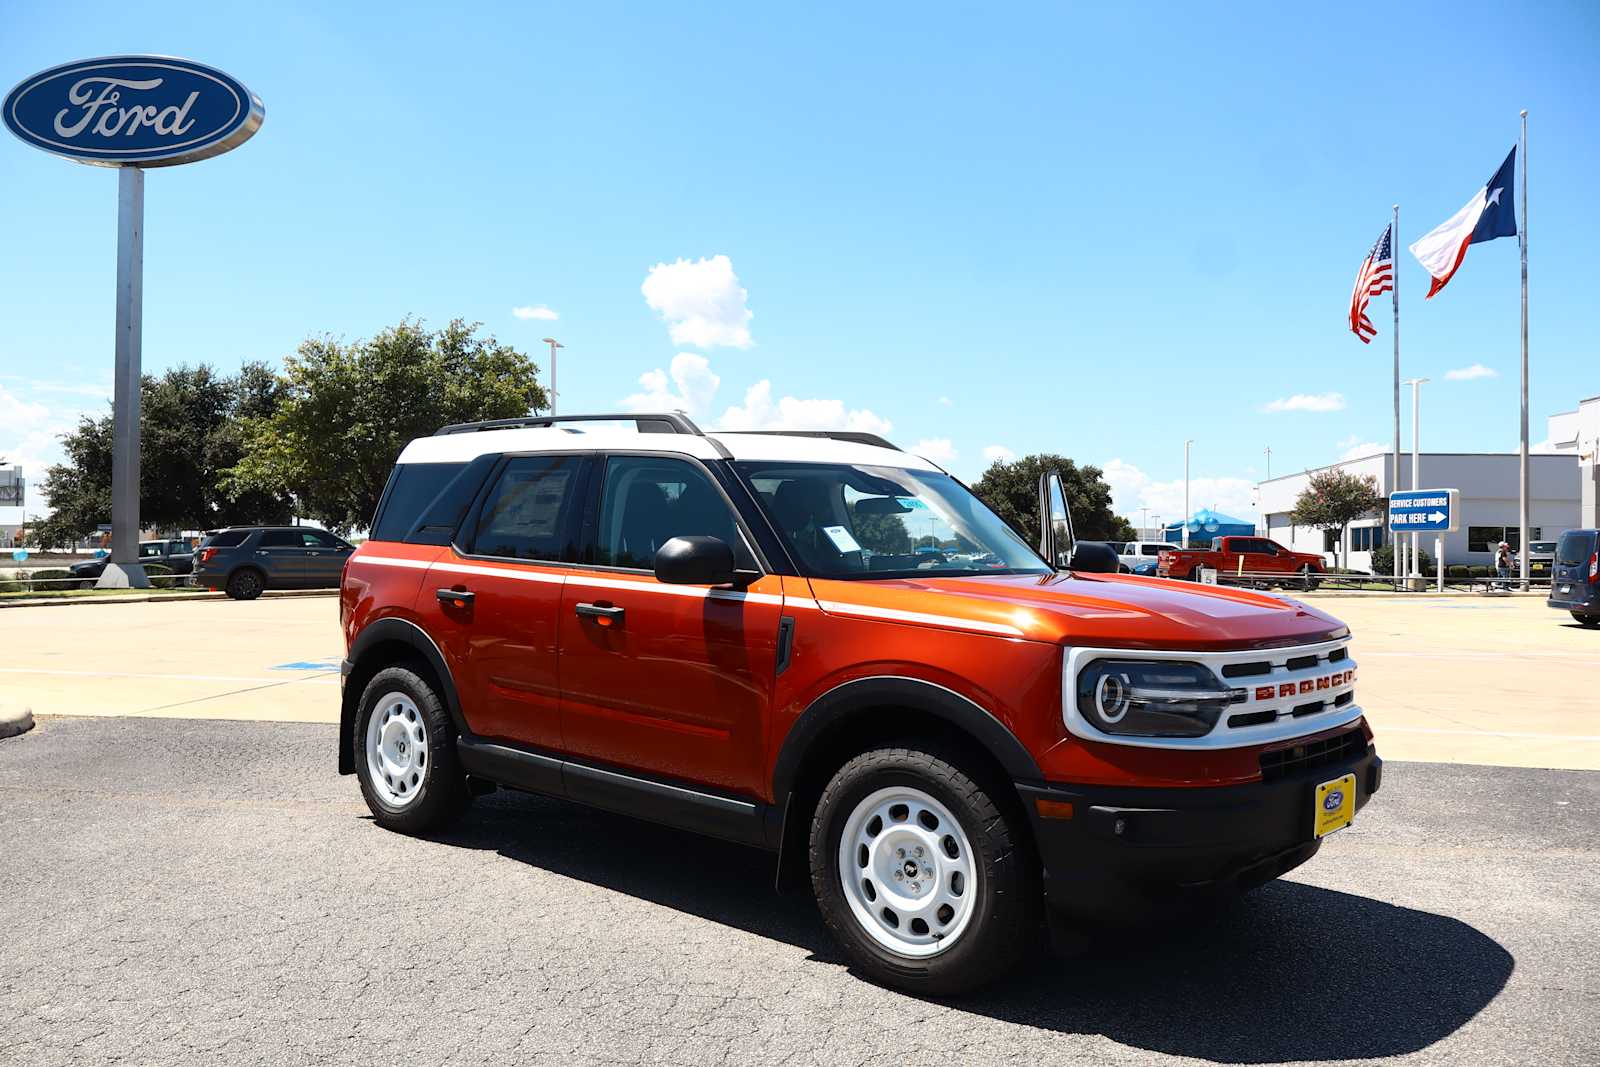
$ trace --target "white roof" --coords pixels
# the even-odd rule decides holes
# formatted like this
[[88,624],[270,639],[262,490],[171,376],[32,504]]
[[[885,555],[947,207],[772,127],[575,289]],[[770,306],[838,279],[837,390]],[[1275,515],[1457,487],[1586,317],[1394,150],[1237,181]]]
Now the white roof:
[[922,457],[894,449],[821,438],[761,434],[715,433],[706,436],[668,433],[640,433],[633,429],[607,425],[580,428],[577,424],[565,427],[518,428],[449,434],[416,439],[406,446],[399,458],[400,463],[466,462],[486,453],[560,451],[588,449],[643,451],[685,455],[704,460],[724,458],[715,445],[719,442],[735,460],[848,463],[933,471],[941,469]]

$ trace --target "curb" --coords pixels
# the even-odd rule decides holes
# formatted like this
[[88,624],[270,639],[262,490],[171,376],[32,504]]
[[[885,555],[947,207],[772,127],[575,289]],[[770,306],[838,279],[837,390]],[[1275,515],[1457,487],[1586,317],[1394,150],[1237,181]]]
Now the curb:
[[27,732],[35,725],[30,709],[25,707],[19,708],[12,706],[0,706],[0,738],[5,738]]
[[[191,593],[175,593],[112,595],[101,597],[70,597],[23,599],[0,602],[0,609],[32,607],[56,607],[111,604],[180,602],[228,599],[224,592],[199,591]],[[262,598],[338,597],[338,588],[328,589],[285,590],[268,590],[261,593]]]

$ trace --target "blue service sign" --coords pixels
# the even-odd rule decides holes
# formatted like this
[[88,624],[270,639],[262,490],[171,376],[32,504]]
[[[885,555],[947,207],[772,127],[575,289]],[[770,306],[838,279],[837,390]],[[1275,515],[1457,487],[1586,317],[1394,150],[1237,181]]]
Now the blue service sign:
[[19,548],[13,551],[12,556],[13,560],[20,563],[26,561],[29,555],[28,551],[23,548]]
[[1457,530],[1459,521],[1458,489],[1431,489],[1393,492],[1389,496],[1389,530],[1397,532],[1444,532]]
[[95,165],[157,167],[193,162],[231,150],[252,136],[264,121],[264,105],[241,82],[218,70],[180,58],[134,55],[85,60],[52,68],[24,80],[7,95],[3,104],[3,123],[17,136],[37,148],[80,162]]

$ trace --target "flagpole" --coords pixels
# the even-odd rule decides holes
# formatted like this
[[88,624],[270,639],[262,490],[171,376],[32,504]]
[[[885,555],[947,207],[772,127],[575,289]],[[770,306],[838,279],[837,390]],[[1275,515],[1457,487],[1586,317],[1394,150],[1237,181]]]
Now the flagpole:
[[[1393,311],[1393,390],[1394,444],[1392,458],[1391,492],[1398,490],[1400,485],[1399,468],[1400,456],[1400,363],[1399,314],[1398,292],[1399,288],[1399,249],[1398,204],[1393,206],[1393,218],[1391,234],[1391,255],[1393,262],[1391,295]],[[1399,590],[1402,571],[1400,538],[1391,530],[1390,534],[1395,588]]]
[[1528,273],[1528,199],[1527,109],[1520,111],[1521,123],[1521,140],[1519,152],[1523,169],[1520,239],[1521,267],[1521,396],[1520,419],[1520,499],[1519,503],[1520,537],[1520,586],[1525,592],[1529,587],[1529,422]]

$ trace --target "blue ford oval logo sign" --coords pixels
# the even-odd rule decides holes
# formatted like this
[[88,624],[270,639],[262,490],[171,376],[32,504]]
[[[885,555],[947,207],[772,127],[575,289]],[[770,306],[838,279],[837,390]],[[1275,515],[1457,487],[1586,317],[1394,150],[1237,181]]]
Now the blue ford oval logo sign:
[[155,56],[122,56],[81,61],[56,67],[28,78],[7,94],[2,108],[5,125],[21,139],[41,149],[80,162],[97,165],[157,167],[186,163],[227,152],[252,136],[264,120],[264,106],[244,85],[221,71],[183,59]]
[[1342,805],[1344,798],[1344,794],[1342,790],[1332,790],[1324,796],[1323,805],[1325,811],[1332,812],[1339,810]]

